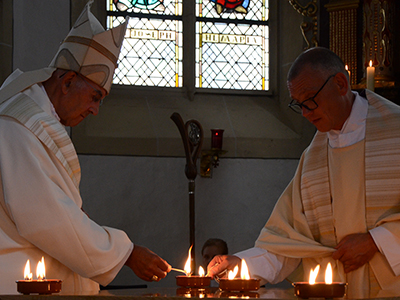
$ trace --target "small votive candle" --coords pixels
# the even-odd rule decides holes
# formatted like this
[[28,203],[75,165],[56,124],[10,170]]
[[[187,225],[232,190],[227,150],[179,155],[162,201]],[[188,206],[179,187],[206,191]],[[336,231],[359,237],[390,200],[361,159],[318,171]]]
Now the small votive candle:
[[345,291],[347,284],[340,282],[333,282],[333,277],[332,268],[330,263],[328,263],[325,274],[325,282],[315,282],[320,268],[319,264],[314,270],[311,268],[310,273],[309,282],[297,282],[293,283],[295,295],[300,298],[306,299],[311,298],[341,298],[345,295]]
[[32,280],[32,274],[30,270],[30,263],[28,258],[24,271],[24,280],[16,281],[17,285],[17,291],[23,294],[48,294],[57,293],[61,291],[62,281],[57,279],[45,279],[45,270],[44,259],[42,256],[42,260],[38,262],[37,271],[37,280]]
[[235,267],[233,271],[228,271],[228,278],[221,278],[219,281],[219,288],[224,291],[236,291],[240,292],[245,291],[252,291],[260,289],[260,280],[258,279],[250,278],[249,270],[246,263],[244,259],[242,259],[241,264],[241,273],[240,278],[234,278],[238,272],[238,266]]
[[188,254],[188,258],[185,264],[184,271],[187,274],[185,275],[176,276],[176,283],[178,286],[192,288],[200,288],[210,286],[211,281],[211,277],[207,276],[205,276],[205,272],[202,266],[199,267],[199,275],[192,275],[191,272],[191,253],[192,245],[189,249]]
[[210,286],[211,281],[211,277],[205,275],[204,269],[200,266],[199,269],[199,275],[186,275],[176,276],[176,282],[178,286],[187,287],[194,287],[198,288],[202,287],[206,287]]

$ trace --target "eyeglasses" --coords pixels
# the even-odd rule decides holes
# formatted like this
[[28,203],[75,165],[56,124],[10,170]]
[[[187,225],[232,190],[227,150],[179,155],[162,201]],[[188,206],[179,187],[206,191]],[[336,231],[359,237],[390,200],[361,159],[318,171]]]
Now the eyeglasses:
[[302,102],[301,103],[293,99],[292,100],[288,106],[295,112],[300,114],[302,113],[302,109],[303,107],[309,111],[316,110],[314,109],[318,108],[318,104],[315,102],[315,98],[328,82],[329,80],[335,76],[337,75],[335,74],[332,75],[328,77],[328,78],[322,86],[315,94],[314,96],[307,99]]
[[[79,77],[88,85],[96,92],[96,93],[95,97],[94,95],[92,101],[96,103],[98,102],[100,103],[99,105],[100,107],[103,103],[103,97],[104,99],[102,92],[93,86],[84,76],[77,72],[74,73]],[[68,70],[67,72],[66,72],[59,76],[59,78],[62,78],[65,74],[69,72]]]

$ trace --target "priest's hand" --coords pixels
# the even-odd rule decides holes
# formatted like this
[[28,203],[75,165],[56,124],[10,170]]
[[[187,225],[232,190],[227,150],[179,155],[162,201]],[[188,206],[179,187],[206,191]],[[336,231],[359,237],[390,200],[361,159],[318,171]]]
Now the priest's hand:
[[207,270],[208,271],[207,275],[213,278],[221,273],[226,270],[233,270],[237,265],[240,268],[241,259],[239,257],[230,255],[217,255],[212,259],[208,265]]
[[343,238],[335,248],[336,250],[332,256],[333,259],[338,260],[343,263],[345,273],[348,273],[357,269],[372,259],[375,253],[379,251],[370,233],[359,233],[348,235]]
[[146,281],[158,281],[166,276],[171,270],[171,266],[164,260],[154,253],[148,249],[139,245],[135,245],[133,250],[126,262],[125,265],[131,268],[138,277]]

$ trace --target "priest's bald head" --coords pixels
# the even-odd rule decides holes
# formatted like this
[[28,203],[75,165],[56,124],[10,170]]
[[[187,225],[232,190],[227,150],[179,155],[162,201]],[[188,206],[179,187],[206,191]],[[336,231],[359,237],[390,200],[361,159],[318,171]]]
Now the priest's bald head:
[[332,130],[340,130],[350,114],[354,99],[349,82],[349,76],[346,70],[343,62],[335,53],[328,49],[319,47],[308,50],[299,55],[289,70],[287,84],[292,101],[289,106],[295,111],[300,113],[320,131],[325,132]]

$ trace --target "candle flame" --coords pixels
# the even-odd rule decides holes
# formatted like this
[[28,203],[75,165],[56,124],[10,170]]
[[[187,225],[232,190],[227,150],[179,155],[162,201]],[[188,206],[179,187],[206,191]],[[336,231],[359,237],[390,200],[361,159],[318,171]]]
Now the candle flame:
[[198,273],[200,277],[204,277],[205,273],[205,272],[202,266],[200,266],[199,269],[199,273]]
[[309,284],[311,285],[315,284],[315,281],[318,275],[319,269],[320,269],[320,265],[316,265],[318,266],[313,270],[312,268],[310,271]]
[[246,280],[250,279],[250,277],[247,265],[244,259],[242,259],[241,264],[241,279],[246,279]]
[[347,72],[348,70],[348,65],[346,63],[345,68]]
[[234,270],[232,271],[231,269],[228,273],[228,279],[230,280],[235,278],[238,272],[238,268],[239,270],[238,266],[235,266]]
[[45,275],[45,267],[44,258],[43,256],[40,262],[39,260],[36,271],[36,275],[39,281],[40,280],[44,280],[46,276]]
[[32,280],[33,275],[32,274],[30,268],[30,263],[29,259],[28,259],[25,266],[24,273],[24,279],[27,280]]
[[328,263],[325,274],[325,283],[328,284],[332,284],[332,267],[330,263]]
[[187,276],[191,276],[191,253],[192,245],[189,249],[188,254],[188,258],[185,265],[184,270]]
[[372,60],[370,60],[369,63],[369,67],[372,67]]

